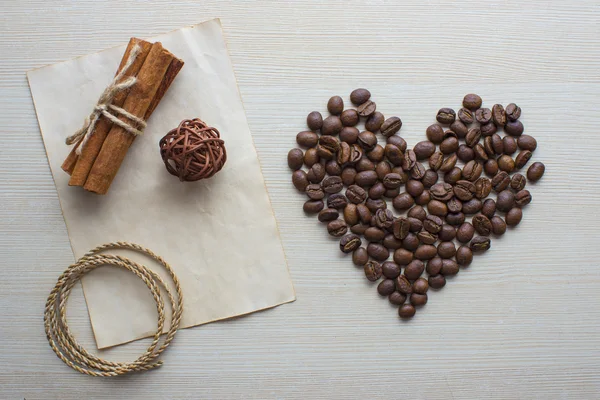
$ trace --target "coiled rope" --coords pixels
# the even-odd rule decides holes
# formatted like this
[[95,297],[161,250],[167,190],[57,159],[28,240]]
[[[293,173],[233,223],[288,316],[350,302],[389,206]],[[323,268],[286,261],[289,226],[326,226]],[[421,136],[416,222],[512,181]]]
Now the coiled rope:
[[[81,373],[93,376],[116,376],[134,372],[149,370],[162,366],[162,361],[155,360],[164,351],[173,339],[180,323],[183,310],[183,302],[180,284],[171,267],[160,257],[148,249],[133,243],[123,242],[114,242],[99,246],[87,253],[75,263],[68,267],[59,278],[46,303],[44,318],[44,325],[49,344],[58,357],[70,367]],[[137,275],[151,291],[157,306],[158,316],[158,327],[152,342],[144,354],[132,362],[113,362],[102,359],[87,352],[76,340],[69,329],[66,319],[66,303],[71,290],[75,283],[88,272],[96,268],[108,265],[121,267]],[[177,300],[161,277],[147,268],[127,258],[115,255],[98,253],[108,249],[130,249],[146,255],[154,259],[166,269],[174,283]],[[164,304],[160,290],[160,285],[166,290],[173,310],[169,329],[162,344],[158,346],[165,322]]]

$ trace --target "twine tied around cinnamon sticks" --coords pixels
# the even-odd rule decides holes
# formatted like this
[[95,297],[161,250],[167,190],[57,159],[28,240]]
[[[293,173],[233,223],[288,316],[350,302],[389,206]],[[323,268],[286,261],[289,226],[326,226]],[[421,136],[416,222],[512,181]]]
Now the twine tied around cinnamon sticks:
[[[80,143],[75,152],[81,156],[81,151],[94,131],[99,118],[103,116],[133,135],[141,135],[143,130],[146,126],[145,121],[122,108],[112,104],[114,97],[119,93],[132,87],[137,81],[137,77],[131,76],[121,82],[119,82],[127,73],[129,69],[133,64],[142,50],[140,46],[136,44],[133,48],[125,65],[103,92],[94,108],[93,112],[86,118],[82,127],[72,135],[66,139],[66,144],[69,145]],[[136,126],[141,128],[141,130],[121,120],[112,113],[120,115],[133,122]]]

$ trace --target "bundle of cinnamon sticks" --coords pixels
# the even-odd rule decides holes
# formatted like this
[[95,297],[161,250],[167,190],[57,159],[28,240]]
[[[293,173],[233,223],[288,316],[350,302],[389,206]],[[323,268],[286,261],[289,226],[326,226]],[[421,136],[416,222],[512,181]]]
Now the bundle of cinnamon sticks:
[[[139,44],[141,51],[120,81],[133,77],[137,78],[135,84],[130,88],[117,94],[113,99],[112,104],[123,109],[137,117],[147,120],[158,105],[164,95],[183,66],[184,62],[162,47],[161,43],[150,43],[140,39],[132,38],[128,45],[116,75],[123,69],[134,47]],[[134,142],[135,136],[106,118],[100,118],[96,124],[92,133],[78,155],[77,149],[81,142],[76,143],[74,147],[62,165],[62,169],[72,176],[69,181],[69,186],[82,186],[85,190],[99,194],[106,194],[122,163],[130,146]],[[127,122],[126,117],[119,117],[123,122]]]

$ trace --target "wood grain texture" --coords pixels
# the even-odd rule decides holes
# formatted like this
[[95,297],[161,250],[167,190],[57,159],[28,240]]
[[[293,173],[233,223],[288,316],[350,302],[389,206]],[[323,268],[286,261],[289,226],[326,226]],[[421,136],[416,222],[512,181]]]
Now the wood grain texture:
[[[593,399],[600,397],[600,309],[600,251],[597,246],[599,175],[596,158],[600,148],[598,98],[600,90],[599,1],[556,2],[538,1],[521,2],[359,1],[129,1],[24,0],[3,2],[0,20],[0,124],[3,141],[0,164],[0,399],[164,398],[371,398],[470,399],[476,398]],[[155,372],[108,380],[83,377],[62,364],[46,343],[42,319],[44,301],[59,274],[73,261],[67,234],[41,140],[25,76],[27,70],[124,43],[132,36],[147,37],[214,17],[221,18],[252,131],[279,226],[298,298],[297,302],[241,318],[181,331],[164,358],[165,366]],[[332,93],[345,96],[357,85],[371,88],[384,113],[403,117],[403,134],[411,145],[422,139],[425,127],[441,104],[475,90],[491,102],[517,102],[523,107],[525,128],[539,139],[535,158],[544,161],[548,170],[543,180],[533,187],[534,201],[528,208],[523,223],[456,277],[409,323],[399,322],[394,311],[340,252],[319,223],[301,213],[302,197],[292,189],[284,159],[308,112],[324,106]],[[69,322],[85,347],[94,347],[81,291],[75,291],[69,310]],[[101,353],[104,358],[132,359],[148,344],[144,341]]]

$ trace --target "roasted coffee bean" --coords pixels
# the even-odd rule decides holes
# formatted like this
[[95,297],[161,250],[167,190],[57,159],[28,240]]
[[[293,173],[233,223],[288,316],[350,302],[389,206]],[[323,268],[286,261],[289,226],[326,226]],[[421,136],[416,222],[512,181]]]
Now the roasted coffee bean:
[[353,253],[352,259],[354,264],[358,266],[364,266],[368,261],[368,255],[366,249],[363,247],[358,247]]
[[532,197],[529,191],[527,190],[521,190],[515,194],[515,202],[516,206],[521,207],[522,207],[530,203],[532,199]]
[[512,191],[508,190],[504,190],[497,194],[496,206],[499,211],[506,212],[514,207],[515,197]]
[[[353,144],[352,146],[351,144],[350,160],[350,164],[354,164],[356,166],[362,159],[363,161],[363,151],[361,147],[357,144]],[[366,162],[370,161],[367,159],[365,159]]]
[[493,147],[493,140],[491,136],[484,138],[484,150],[487,156],[486,161],[490,158],[491,158],[495,157],[496,153]]
[[318,141],[318,136],[316,133],[309,131],[303,131],[298,133],[296,137],[296,141],[300,146],[304,147],[311,148],[317,145]]
[[506,116],[509,121],[514,121],[518,120],[521,114],[521,108],[515,104],[513,103],[509,103],[511,104],[507,105],[506,110],[505,109]]
[[486,125],[492,121],[492,111],[488,108],[481,108],[477,110],[476,109],[475,116],[476,121],[482,125]]
[[343,129],[343,125],[341,120],[339,116],[335,115],[330,115],[323,120],[321,131],[322,135],[338,135],[341,131]]
[[394,208],[399,211],[403,211],[408,209],[413,206],[415,202],[413,198],[409,193],[403,192],[394,198],[392,203]]
[[343,188],[343,184],[341,178],[338,176],[330,176],[326,178],[325,178],[322,183],[322,188],[325,193],[331,194],[340,192]]
[[388,296],[388,299],[391,304],[400,306],[404,304],[407,298],[407,296],[397,291],[394,291],[393,293]]
[[470,128],[465,138],[465,141],[466,145],[472,148],[473,147],[480,141],[481,137],[481,132],[479,128]]
[[401,186],[403,182],[403,177],[396,173],[388,173],[383,177],[382,182],[386,189],[395,189]]
[[348,230],[348,227],[344,220],[339,219],[338,219],[331,221],[327,224],[327,228],[328,232],[331,236],[338,237],[340,237],[346,234]]
[[397,189],[387,189],[385,193],[384,192],[384,197],[386,197],[392,199],[396,197],[400,192],[400,188],[395,188]]
[[423,278],[419,278],[413,283],[412,288],[413,294],[419,294],[423,295],[427,293],[429,286],[427,279]]
[[545,166],[543,163],[539,162],[534,162],[528,169],[527,173],[527,177],[530,181],[535,182],[542,178],[543,175],[545,171]]
[[366,170],[368,171],[364,171],[358,172],[355,178],[355,184],[362,187],[367,187],[371,186],[377,182],[378,181],[377,174],[375,171]]
[[316,148],[311,148],[306,151],[304,155],[304,164],[309,168],[316,164],[320,162],[320,158],[317,152],[317,148],[315,147]]
[[503,150],[504,154],[509,155],[511,155],[515,153],[517,149],[517,141],[511,136],[504,136],[502,140],[503,142]]
[[417,205],[413,207],[408,211],[407,216],[408,217],[416,218],[422,221],[425,219],[427,214],[422,206]]
[[430,141],[421,141],[416,144],[413,149],[416,156],[417,160],[423,160],[428,158],[435,152],[436,148],[435,144]]
[[419,240],[417,236],[410,232],[402,242],[403,246],[403,248],[410,251],[414,251],[418,248],[419,244]]
[[482,99],[479,95],[475,94],[468,94],[464,96],[463,101],[462,103],[464,107],[470,110],[476,110],[481,107],[482,103]]
[[333,159],[336,155],[340,148],[339,140],[332,136],[321,136],[318,143],[317,148],[317,153],[320,158],[324,159],[329,160]]
[[308,214],[315,214],[320,212],[324,207],[324,202],[321,200],[309,200],[304,203],[303,208],[304,212]]
[[310,184],[306,187],[305,192],[310,199],[313,200],[321,200],[325,197],[325,193],[322,188],[320,184]]
[[458,167],[454,167],[453,169],[448,172],[444,175],[444,182],[454,185],[459,181],[462,179],[462,170]]
[[343,216],[346,223],[350,226],[357,224],[359,222],[359,218],[356,205],[351,203],[346,205],[343,212]]
[[497,128],[495,124],[492,122],[488,123],[480,126],[480,131],[481,129],[482,136],[487,137],[492,135],[496,133],[497,132]]
[[429,275],[436,275],[440,273],[443,264],[442,260],[443,259],[438,256],[436,256],[428,261],[427,263],[426,270]]
[[441,166],[443,163],[444,159],[444,155],[443,153],[438,151],[439,152],[434,152],[429,158],[428,162],[430,167],[433,171],[438,171]]
[[514,207],[506,213],[505,220],[507,225],[510,226],[515,226],[519,224],[521,222],[522,218],[522,212],[521,208],[515,207]]
[[372,185],[368,192],[369,198],[374,199],[378,199],[382,198],[387,190],[385,186],[380,182],[376,182],[373,186]]
[[484,166],[484,170],[487,175],[491,177],[495,176],[498,173],[499,169],[498,164],[496,160],[492,158],[485,162]]
[[374,113],[369,116],[365,123],[365,129],[368,131],[375,132],[379,131],[381,127],[385,120],[385,118],[383,114],[377,111],[374,112]]
[[340,115],[342,112],[344,108],[344,104],[343,99],[339,96],[334,96],[329,99],[329,100],[327,104],[327,108],[329,112],[333,115]]
[[362,223],[358,223],[358,224],[353,225],[350,227],[350,231],[355,234],[359,235],[363,235],[367,228],[368,229],[369,227],[370,226]]
[[429,213],[430,214],[442,217],[446,216],[448,213],[448,209],[446,204],[440,201],[436,200],[432,200],[427,204],[427,209]]
[[[417,233],[417,236],[422,244],[431,245],[435,243],[438,239],[438,236],[429,232],[425,231],[421,231]],[[422,227],[422,223],[421,221],[421,225]]]
[[464,267],[469,266],[472,262],[473,258],[473,254],[471,249],[469,247],[465,246],[461,246],[457,249],[456,256],[456,261],[459,266]]
[[453,197],[445,203],[447,207],[449,212],[457,213],[462,211],[462,202],[458,199],[455,197]]
[[289,151],[287,158],[288,165],[290,169],[295,170],[293,171],[298,170],[303,166],[304,160],[304,154],[302,150],[297,148],[294,148]]
[[493,216],[490,220],[490,221],[492,225],[492,233],[496,235],[502,235],[506,232],[507,226],[504,220],[499,216]]
[[359,117],[357,111],[353,109],[346,109],[348,110],[344,110],[341,114],[340,117],[342,124],[346,127],[352,127],[356,125],[359,121]]
[[475,181],[475,196],[479,199],[483,199],[487,197],[490,193],[492,189],[491,181],[488,178],[482,177]]
[[370,91],[366,89],[362,88],[358,88],[358,89],[353,90],[350,95],[350,99],[353,104],[358,106],[359,105],[363,104],[370,99],[371,95]]
[[476,189],[474,183],[466,180],[459,180],[453,188],[454,195],[460,200],[464,202],[472,199],[475,193]]
[[454,122],[456,118],[456,114],[454,110],[450,108],[441,108],[438,112],[436,116],[436,119],[440,124],[449,125]]
[[[421,276],[425,269],[424,263],[421,260],[417,259],[410,262],[406,267],[404,271],[404,275],[408,280],[413,281],[417,279]],[[414,256],[418,258],[416,251]],[[428,246],[435,248],[434,246]],[[424,246],[420,246],[420,248]]]
[[408,219],[410,223],[410,232],[416,233],[421,231],[423,227],[423,223],[420,219],[409,217],[408,218]]
[[475,252],[475,251],[479,252],[488,250],[491,246],[491,242],[489,238],[480,236],[475,236],[472,240],[469,245],[471,250]]
[[399,265],[408,265],[413,259],[413,252],[403,248],[398,248],[400,249],[395,250],[393,257],[395,263]]
[[467,125],[472,124],[474,121],[474,116],[472,112],[468,109],[466,108],[462,108],[458,111],[457,115],[460,121]]
[[457,160],[457,156],[456,154],[452,154],[447,157],[444,160],[440,168],[439,169],[440,172],[446,173],[450,171],[456,166]]
[[491,145],[494,151],[494,153],[498,155],[503,153],[504,151],[504,144],[502,139],[498,134],[494,134],[490,136],[491,141]]
[[318,220],[321,222],[327,222],[332,221],[338,219],[339,215],[339,214],[338,210],[330,208],[326,208],[319,212],[318,216]]
[[474,214],[480,211],[482,207],[482,201],[476,198],[472,198],[472,199],[465,202],[463,202],[463,205],[462,212],[468,215]]
[[366,157],[362,157],[355,165],[355,169],[356,168],[358,172],[367,171],[374,171],[375,169],[375,164],[370,160]]
[[[344,142],[340,142],[340,148],[339,148],[335,162],[341,167],[341,166],[345,166],[351,163],[352,155],[352,149],[350,145],[348,143]],[[341,169],[338,175],[342,174],[341,173]]]
[[431,187],[430,191],[432,199],[442,201],[444,202],[447,201],[453,197],[453,188],[451,184],[445,183],[437,183]]
[[459,266],[457,262],[451,259],[443,259],[442,264],[442,268],[440,272],[441,274],[445,276],[449,276],[456,275],[459,271]]
[[402,246],[402,241],[396,238],[395,238],[393,234],[388,234],[384,237],[383,244],[387,249],[394,250],[401,248]]
[[472,224],[468,222],[465,222],[458,227],[456,237],[459,242],[464,243],[468,243],[473,237],[475,232],[475,228]]
[[418,196],[425,190],[422,182],[417,180],[411,179],[406,183],[406,190],[411,196],[416,197]]
[[364,271],[366,276],[368,280],[372,282],[376,281],[381,278],[382,274],[382,267],[380,263],[376,261],[372,260],[369,260],[364,266]]
[[386,144],[385,148],[384,149],[384,154],[391,163],[396,166],[401,166],[404,161],[404,155],[402,151],[396,146],[392,144]]
[[507,121],[506,125],[504,127],[504,131],[508,134],[512,136],[521,136],[524,130],[524,127],[521,121],[517,120],[515,121]]
[[414,293],[410,295],[410,303],[414,306],[422,306],[426,304],[428,299],[428,298],[427,294],[422,294]]
[[446,283],[446,280],[444,276],[440,274],[436,275],[430,275],[428,278],[428,282],[431,288],[436,289],[440,289],[444,287]]
[[370,243],[367,247],[367,251],[370,257],[378,261],[384,261],[388,259],[389,255],[389,250],[382,245],[378,243]]
[[438,173],[431,169],[425,170],[425,174],[422,179],[421,182],[423,184],[424,188],[429,188],[437,182],[439,178]]
[[294,186],[298,190],[304,192],[309,184],[309,181],[308,181],[306,172],[301,170],[296,170],[292,175],[292,182]]
[[465,137],[468,131],[468,127],[461,121],[459,120],[455,120],[450,126],[450,130],[451,130],[456,133],[457,137],[461,139]]
[[373,133],[369,131],[362,131],[358,136],[357,144],[358,143],[366,152],[370,151],[374,149],[377,143],[377,139],[374,133]]
[[490,235],[492,231],[492,226],[491,222],[488,217],[482,214],[476,214],[472,219],[472,223],[474,227],[478,234],[486,236]]
[[404,154],[404,158],[402,162],[402,168],[406,171],[411,171],[415,166],[417,162],[416,154],[415,154],[413,150],[407,150]]
[[394,116],[386,119],[380,127],[380,131],[383,136],[388,138],[396,134],[400,130],[402,126],[402,120],[398,117]]
[[535,138],[529,135],[520,135],[522,136],[518,137],[517,142],[518,147],[522,150],[528,150],[532,152],[537,148],[537,142]]
[[359,236],[358,236],[354,234],[349,234],[345,236],[340,240],[340,250],[344,253],[348,253],[346,254],[353,252],[359,248],[361,246],[362,242]]
[[526,185],[527,180],[526,179],[522,174],[517,173],[516,175],[515,173],[511,179],[510,188],[517,192],[521,190],[523,190]]
[[396,290],[401,293],[407,295],[412,293],[412,285],[408,279],[405,275],[399,275],[395,280]]
[[384,159],[384,148],[378,144],[372,150],[367,153],[367,158],[375,163],[378,163]]
[[494,200],[492,199],[486,199],[483,203],[481,211],[483,215],[484,215],[489,218],[491,218],[494,216],[496,209],[496,204]]
[[[375,170],[377,174],[379,180],[383,180],[386,175],[392,173],[392,170],[388,162],[384,160],[377,163]],[[402,176],[398,175],[399,181],[400,179],[400,184],[404,183],[402,180]]]
[[361,223],[366,224],[370,224],[372,218],[372,214],[365,204],[358,204],[357,207],[357,212],[359,216]]
[[388,296],[393,293],[395,292],[395,284],[394,280],[390,279],[385,279],[381,282],[380,282],[377,288],[378,293],[382,296]]
[[350,186],[354,184],[355,179],[357,172],[355,168],[351,167],[347,167],[342,170],[341,176],[342,180],[342,181],[346,186]]
[[515,159],[515,168],[520,169],[524,167],[530,159],[532,155],[531,151],[527,150],[524,150],[519,153]]
[[340,131],[339,136],[340,140],[349,144],[355,144],[357,141],[359,133],[359,131],[357,128],[353,127],[346,126]]
[[405,140],[401,137],[397,135],[393,135],[389,137],[387,137],[386,142],[387,144],[391,144],[399,148],[402,153],[404,153],[405,152],[407,148],[407,144]]
[[357,111],[360,117],[368,117],[373,114],[376,110],[376,105],[377,104],[372,101],[368,100],[363,103],[357,107]]
[[387,208],[387,203],[382,199],[373,199],[367,198],[365,204],[370,211],[374,214],[377,210]]
[[403,304],[399,309],[398,313],[401,318],[406,319],[412,318],[415,315],[416,311],[413,305],[411,304]]
[[438,234],[438,239],[442,241],[451,241],[455,239],[456,235],[456,228],[448,224],[443,224],[442,228]]
[[428,204],[431,200],[430,191],[428,190],[424,190],[422,194],[415,198],[415,204],[423,206]]
[[506,123],[506,116],[504,108],[501,104],[495,104],[492,108],[492,119],[494,123],[497,127],[503,127]]
[[378,242],[383,240],[385,236],[386,233],[381,229],[377,227],[370,227],[365,230],[364,234],[365,238],[366,239],[370,242]]
[[458,150],[459,144],[458,140],[456,137],[450,136],[443,140],[439,147],[441,152],[446,155],[448,155],[454,153]]
[[474,182],[480,177],[483,171],[483,167],[481,163],[477,161],[473,160],[467,163],[463,168],[462,173],[462,177],[467,180]]
[[423,222],[424,229],[431,233],[439,233],[443,225],[443,221],[439,216],[433,215],[428,215]]
[[435,144],[439,144],[443,141],[444,137],[444,132],[443,127],[437,124],[434,124],[429,126],[426,130],[426,135],[428,140]]
[[325,165],[325,169],[327,174],[333,176],[340,176],[342,171],[342,167],[338,164],[336,160],[329,160]]
[[[382,272],[383,276],[389,279],[394,279],[401,275],[401,269],[399,265],[394,262],[388,261],[387,261],[382,264]],[[395,284],[394,286],[394,291],[395,289]]]
[[465,215],[462,211],[457,213],[449,213],[446,217],[446,222],[451,225],[456,226],[458,226],[462,224],[465,220]]
[[439,244],[437,248],[437,252],[440,257],[444,259],[453,258],[456,253],[456,248],[453,242],[451,241],[444,241],[440,243]]
[[329,208],[339,209],[337,210],[343,209],[346,207],[348,203],[347,198],[343,195],[339,193],[335,194],[332,194],[328,196],[327,200],[327,204]]
[[[316,111],[312,111],[314,112],[309,113],[307,117],[307,125],[311,131],[316,131],[322,128],[323,122],[322,114]],[[313,146],[308,146],[311,147]]]
[[378,209],[374,216],[374,222],[375,226],[386,230],[390,229],[395,218],[392,211],[387,209]]
[[508,174],[504,171],[501,171],[493,177],[491,181],[492,185],[494,191],[499,192],[503,191],[504,190],[509,187],[510,182],[510,178]]

